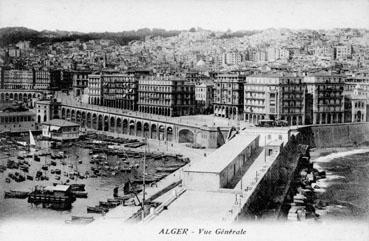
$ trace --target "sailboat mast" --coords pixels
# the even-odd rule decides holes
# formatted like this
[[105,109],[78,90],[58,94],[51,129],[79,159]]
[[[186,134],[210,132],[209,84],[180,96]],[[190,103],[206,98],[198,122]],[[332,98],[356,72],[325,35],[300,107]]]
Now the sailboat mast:
[[145,215],[145,211],[144,207],[145,201],[145,179],[146,163],[146,148],[147,142],[145,137],[144,157],[143,160],[143,190],[142,207],[142,220],[144,219]]

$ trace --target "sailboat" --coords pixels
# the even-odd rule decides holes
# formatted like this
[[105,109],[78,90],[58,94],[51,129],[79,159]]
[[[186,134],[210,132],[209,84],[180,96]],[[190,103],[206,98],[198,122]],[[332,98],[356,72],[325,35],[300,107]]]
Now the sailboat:
[[26,141],[17,141],[17,144],[25,147],[30,147],[34,148],[36,145],[36,143],[33,135],[31,131],[29,129],[29,132],[30,140],[28,144]]
[[33,135],[30,129],[29,131],[30,141],[29,146],[31,147],[35,147],[36,145],[36,143]]

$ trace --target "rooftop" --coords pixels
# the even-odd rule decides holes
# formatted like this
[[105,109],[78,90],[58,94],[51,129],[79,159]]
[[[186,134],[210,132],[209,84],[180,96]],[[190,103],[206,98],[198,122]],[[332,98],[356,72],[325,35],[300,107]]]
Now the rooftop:
[[65,192],[71,187],[68,185],[57,185],[55,186],[49,186],[45,187],[45,190],[50,191],[58,191]]
[[51,120],[42,124],[47,125],[54,126],[65,127],[75,127],[80,125],[78,124],[64,120],[60,119],[53,119]]
[[252,142],[260,135],[254,134],[242,134],[238,135],[212,153],[207,157],[200,161],[192,165],[185,171],[193,172],[219,173],[232,161]]
[[0,116],[32,116],[30,115],[34,116],[35,114],[35,113],[28,111],[22,111],[20,112],[0,112]]

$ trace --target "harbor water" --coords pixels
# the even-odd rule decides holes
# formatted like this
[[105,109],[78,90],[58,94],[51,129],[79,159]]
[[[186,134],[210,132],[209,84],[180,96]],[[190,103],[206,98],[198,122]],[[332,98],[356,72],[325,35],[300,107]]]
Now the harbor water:
[[[40,161],[36,162],[33,158],[25,158],[26,161],[31,164],[29,168],[29,173],[23,173],[26,175],[30,175],[34,177],[37,171],[41,170],[42,165],[48,164],[52,161],[57,162],[56,166],[48,165],[48,171],[43,171],[50,179],[47,181],[26,180],[18,183],[13,180],[8,184],[5,180],[9,173],[18,172],[24,174],[18,169],[8,169],[4,172],[0,174],[0,222],[19,221],[23,221],[46,220],[50,222],[62,223],[72,215],[79,216],[101,216],[101,214],[87,213],[86,206],[94,206],[99,204],[99,201],[105,201],[109,198],[113,198],[113,189],[117,186],[121,186],[127,181],[131,174],[127,172],[118,172],[114,175],[109,174],[105,176],[99,176],[92,178],[78,179],[70,180],[69,184],[77,183],[81,183],[85,184],[85,189],[88,194],[88,198],[79,198],[74,202],[71,210],[65,211],[59,211],[43,208],[40,206],[36,207],[27,202],[27,199],[4,199],[4,191],[15,190],[26,191],[30,191],[37,185],[45,186],[66,182],[68,178],[62,174],[77,171],[84,174],[87,170],[91,174],[91,167],[96,165],[90,163],[91,157],[89,149],[81,148],[76,145],[73,145],[54,150],[49,148],[50,142],[46,141],[40,141],[41,151],[49,151],[52,153],[57,153],[63,151],[67,157],[63,159],[58,159],[52,160],[50,155],[44,156],[40,156]],[[17,161],[17,156],[26,151],[12,151],[9,156],[2,154],[0,160],[2,165],[6,165],[8,159]],[[109,164],[116,165],[120,158],[117,156],[108,156],[107,160]],[[61,169],[61,175],[50,174],[50,169]],[[140,163],[141,159],[135,158],[134,162]],[[119,195],[123,194],[122,188],[119,188]],[[55,179],[60,175],[60,180]],[[65,161],[65,165],[61,164]]]

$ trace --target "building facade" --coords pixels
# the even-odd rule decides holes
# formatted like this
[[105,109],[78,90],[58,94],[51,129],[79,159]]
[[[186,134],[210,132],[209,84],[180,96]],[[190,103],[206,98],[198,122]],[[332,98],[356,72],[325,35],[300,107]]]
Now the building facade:
[[179,116],[195,114],[195,87],[193,83],[189,83],[183,78],[175,76],[149,76],[151,77],[140,78],[138,86],[138,109],[140,112],[168,116]]
[[305,124],[305,106],[306,86],[303,82],[303,77],[287,76],[272,76],[262,75],[260,76],[247,76],[246,83],[244,89],[244,120],[251,123],[258,123],[259,120],[285,120],[291,125],[300,125]]
[[312,113],[308,114],[312,116],[312,124],[319,124],[344,123],[344,98],[343,93],[344,89],[345,77],[340,75],[326,74],[317,74],[313,75],[304,77],[304,82],[307,86],[307,94],[311,96],[312,100]]
[[92,73],[89,71],[75,71],[74,70],[72,80],[73,78],[73,89],[74,91],[76,96],[80,96],[84,94],[85,94],[85,90],[88,86],[88,75]]
[[30,90],[34,88],[34,84],[33,71],[31,70],[25,70],[12,69],[8,70],[4,70],[3,84],[3,88],[6,89],[19,89]]
[[246,80],[246,76],[238,73],[227,73],[225,74],[219,74],[215,80],[214,87],[215,85],[214,94],[214,115],[217,116],[234,119],[239,119],[242,117],[244,106],[244,97],[243,99],[244,91],[244,84]]
[[40,101],[36,101],[35,104],[36,112],[37,116],[36,119],[37,123],[41,123],[49,121],[53,119],[58,119],[59,117],[59,110],[61,103],[56,101],[57,100],[44,100]]
[[102,79],[100,74],[91,74],[89,75],[88,76],[88,88],[89,104],[96,105],[101,105],[102,103]]
[[196,109],[196,113],[207,114],[213,113],[214,88],[214,84],[201,83],[203,84],[199,84],[195,85],[195,91]]
[[351,91],[345,91],[344,94],[344,109],[345,117],[344,122],[366,122],[367,120],[368,98],[368,91],[364,89],[359,85],[358,85]]
[[33,112],[27,111],[24,111],[20,112],[0,112],[0,133],[3,132],[28,132],[29,130],[33,131],[36,129],[35,120],[35,115]]
[[122,74],[102,74],[101,77],[102,89],[101,87],[102,95],[102,105],[106,106],[136,111],[137,110],[138,88],[138,81],[134,75]]
[[53,119],[42,124],[42,135],[47,138],[58,141],[64,141],[78,139],[79,137],[79,124],[59,119]]
[[34,73],[35,82],[34,89],[43,90],[49,90],[51,86],[51,80],[50,73],[49,71],[39,70],[35,70]]

